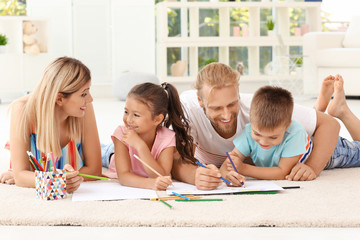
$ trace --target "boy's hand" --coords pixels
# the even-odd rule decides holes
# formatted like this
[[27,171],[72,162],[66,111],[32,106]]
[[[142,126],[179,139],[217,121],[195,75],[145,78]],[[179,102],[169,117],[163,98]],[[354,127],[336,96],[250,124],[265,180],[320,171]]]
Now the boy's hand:
[[226,174],[225,178],[231,182],[233,184],[227,186],[234,186],[239,187],[243,186],[246,180],[246,177],[232,170],[233,171],[230,171]]
[[243,168],[244,163],[242,162],[236,153],[230,152],[229,154],[235,166],[236,170],[234,169],[229,159],[226,159],[226,164],[228,172],[229,171],[235,171],[237,170],[240,174],[242,168]]
[[291,181],[309,181],[313,180],[317,177],[313,169],[309,166],[303,163],[297,163],[292,169],[289,175],[286,176],[285,179]]
[[154,184],[154,190],[166,190],[168,186],[172,184],[172,181],[170,176],[160,176],[156,178]]

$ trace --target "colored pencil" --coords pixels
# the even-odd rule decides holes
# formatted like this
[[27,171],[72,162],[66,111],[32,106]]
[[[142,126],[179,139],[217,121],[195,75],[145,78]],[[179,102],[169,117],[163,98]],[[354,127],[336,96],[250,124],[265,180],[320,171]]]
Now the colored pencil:
[[31,161],[32,159],[32,161],[35,165],[37,169],[36,170],[44,171],[44,170],[40,164],[37,160],[32,154],[31,152],[27,151],[28,157],[29,155],[29,160]]
[[226,152],[226,154],[228,157],[235,171],[235,172],[239,173],[238,172],[230,156],[228,152]]
[[103,177],[91,175],[79,173],[78,176],[81,176],[91,178],[105,180],[112,180],[109,178]]
[[53,165],[54,171],[56,171],[56,164],[54,156],[52,152],[49,154],[51,154],[51,158]]
[[223,199],[188,199],[190,200],[182,199],[175,199],[175,201],[189,202],[194,201],[223,201]]
[[[168,196],[164,197],[152,198],[149,200],[154,201],[162,200],[165,201],[178,199],[182,199],[180,197],[176,196]],[[191,199],[199,199],[202,197],[200,196],[196,196],[188,195],[184,195],[187,197]]]
[[175,195],[178,196],[183,199],[188,200],[189,200],[191,199],[187,197],[178,193],[174,192],[171,192]]
[[[222,180],[230,185],[231,185],[231,182],[222,177],[219,178],[222,179]],[[206,166],[202,164],[198,161],[195,163],[202,167],[207,168]]]
[[281,188],[285,189],[296,189],[301,187],[299,186],[288,186],[284,187]]
[[159,201],[166,205],[167,206],[171,209],[172,209],[172,205],[171,205],[160,199]]
[[[228,152],[226,152],[226,154],[228,157],[236,173],[239,173],[234,164],[234,163],[231,158]],[[241,182],[242,185],[244,185],[244,182]]]
[[162,177],[162,175],[158,172],[145,162],[141,159],[135,154],[132,155],[137,159],[148,168],[160,177]]

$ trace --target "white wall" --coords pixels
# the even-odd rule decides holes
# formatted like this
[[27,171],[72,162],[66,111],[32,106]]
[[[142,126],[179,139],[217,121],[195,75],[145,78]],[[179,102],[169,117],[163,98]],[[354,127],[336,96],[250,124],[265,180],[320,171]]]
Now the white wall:
[[112,81],[118,77],[122,72],[127,71],[142,72],[155,74],[155,16],[154,1],[148,0],[27,0],[27,7],[29,16],[48,18],[50,22],[50,33],[51,51],[53,58],[64,56],[71,56],[77,58],[89,67],[92,73],[92,92],[95,97],[108,97],[112,92]]

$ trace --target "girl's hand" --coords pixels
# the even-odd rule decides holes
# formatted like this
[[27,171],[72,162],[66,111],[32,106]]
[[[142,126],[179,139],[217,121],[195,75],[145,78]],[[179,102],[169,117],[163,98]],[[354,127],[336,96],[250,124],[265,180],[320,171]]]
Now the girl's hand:
[[225,177],[228,180],[232,183],[232,185],[228,185],[228,186],[232,186],[241,187],[243,186],[246,180],[246,179],[247,178],[242,175],[234,171],[231,171],[227,173]]
[[127,129],[123,135],[122,139],[121,140],[131,146],[135,148],[135,149],[139,149],[136,147],[140,144],[138,143],[142,143],[143,141],[139,136],[136,131],[131,129]]
[[155,179],[155,180],[153,189],[156,190],[166,190],[168,186],[172,184],[172,180],[171,180],[170,176],[160,176]]
[[3,183],[11,185],[11,184],[15,184],[15,180],[13,171],[9,170],[5,172],[0,175],[0,182]]
[[67,164],[66,164],[63,169],[66,171],[68,171],[66,174],[66,189],[68,193],[72,193],[78,189],[80,185],[83,181],[84,180],[83,177],[79,176],[78,177],[79,171],[75,171],[71,165]]

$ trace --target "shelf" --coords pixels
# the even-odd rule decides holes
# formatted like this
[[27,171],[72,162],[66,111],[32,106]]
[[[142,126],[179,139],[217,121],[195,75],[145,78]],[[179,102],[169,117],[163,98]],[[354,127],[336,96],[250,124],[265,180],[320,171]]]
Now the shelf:
[[[24,92],[33,90],[37,82],[41,79],[41,75],[47,64],[50,62],[51,56],[49,52],[48,25],[48,20],[43,18],[36,18],[25,16],[0,16],[0,33],[6,34],[8,41],[6,53],[0,54],[0,71],[2,76],[0,79],[0,83],[2,87],[0,93],[13,92]],[[39,30],[30,36],[36,39],[37,43],[43,45],[43,52],[41,52],[37,55],[33,56],[24,53],[23,34],[23,23],[26,21],[30,21]]]
[[[193,47],[197,46],[202,47],[207,47],[220,46],[218,47],[230,46],[234,47],[239,46],[271,46],[280,45],[278,38],[275,36],[248,37],[236,37],[232,36],[230,37],[169,37],[165,39],[158,41],[158,44],[162,47]],[[297,46],[298,45],[302,45],[302,37],[286,37],[282,40],[289,45]]]
[[205,8],[212,9],[225,8],[223,7],[230,8],[252,8],[256,7],[261,8],[274,8],[272,7],[281,8],[308,8],[319,7],[321,4],[321,2],[210,2],[212,3],[206,2],[162,2],[157,4],[158,7],[177,8]]
[[[273,81],[275,78],[277,82],[287,81],[301,81],[303,76],[299,75],[279,75],[275,76],[271,75],[262,75],[250,76],[244,75],[246,76],[241,76],[240,81],[240,83],[251,82],[256,82]],[[177,77],[167,76],[169,77],[164,77],[163,80],[164,82],[173,83],[188,83],[196,81],[196,77],[188,76],[181,77]]]
[[[246,75],[241,77],[241,81],[269,81],[275,78],[279,81],[296,81],[301,80],[301,75],[262,75],[265,64],[262,55],[265,51],[271,57],[265,61],[270,62],[278,56],[288,56],[292,47],[302,48],[303,42],[303,37],[290,35],[290,10],[302,8],[305,16],[301,23],[310,31],[321,31],[320,2],[162,2],[157,4],[157,74],[160,80],[176,83],[194,82],[199,69],[199,57],[204,48],[211,48],[217,58],[215,60],[234,67],[234,60],[246,62]],[[212,9],[218,17],[218,22],[213,22],[213,36],[202,36],[206,34],[201,31],[202,26],[207,26],[201,15],[203,9]],[[168,36],[169,9],[175,9],[180,26],[180,33],[176,36]],[[186,61],[188,69],[183,77],[175,77],[169,76],[169,66],[178,60]],[[275,36],[263,36],[264,11],[269,11],[275,21]],[[235,9],[246,9],[247,20],[235,20],[230,13]],[[170,59],[174,59],[173,55],[168,55],[170,51],[177,51],[178,59],[166,62]],[[237,32],[238,36],[234,36],[234,26],[241,28],[241,33]],[[203,56],[201,61],[206,61]]]

